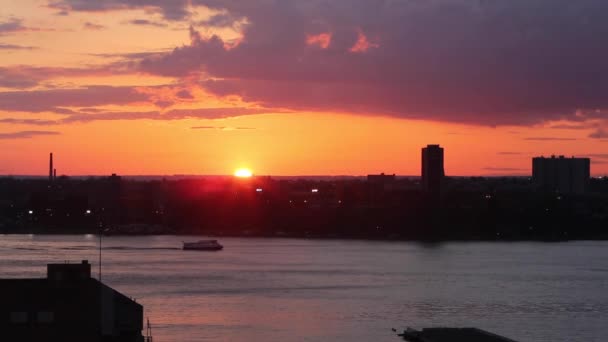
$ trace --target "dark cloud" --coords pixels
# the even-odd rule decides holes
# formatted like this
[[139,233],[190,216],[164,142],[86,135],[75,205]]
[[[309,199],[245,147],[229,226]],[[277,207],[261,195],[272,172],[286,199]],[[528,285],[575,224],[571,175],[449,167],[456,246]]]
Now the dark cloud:
[[[205,79],[200,83],[207,91],[220,96],[238,95],[245,100],[267,108],[287,108],[291,110],[344,112],[485,125],[529,125],[558,120],[584,121],[605,118],[608,107],[608,46],[602,39],[608,35],[608,3],[604,0],[513,0],[507,1],[461,0],[405,1],[333,0],[285,0],[279,1],[257,0],[242,1],[232,0],[55,0],[48,5],[60,11],[112,11],[139,9],[161,14],[167,20],[189,20],[193,6],[206,6],[219,12],[201,24],[227,28],[243,18],[248,23],[240,27],[243,37],[237,42],[226,42],[216,36],[204,37],[191,28],[191,43],[166,53],[126,56],[128,66],[147,73],[181,78],[193,75]],[[22,22],[12,19],[8,23],[0,24],[0,32],[20,29]],[[307,44],[308,37],[326,34],[324,44]],[[3,81],[23,86],[37,82],[33,79]],[[599,130],[590,135],[601,139],[605,133]]]
[[30,112],[34,113],[39,112],[53,112],[63,114],[70,114],[73,112],[61,107],[83,107],[105,105],[122,105],[148,101],[148,95],[142,93],[138,91],[133,87],[89,86],[84,88],[72,89],[63,89],[20,91],[0,92],[0,110],[9,111]]
[[44,28],[30,27],[23,25],[23,19],[11,17],[6,21],[0,23],[0,36],[4,35],[18,32],[35,31],[54,31],[54,29]]
[[9,33],[18,32],[27,30],[27,29],[22,23],[22,19],[12,18],[7,21],[3,22],[0,22],[0,35],[6,34]]
[[143,26],[161,27],[165,27],[169,26],[165,23],[153,21],[145,19],[133,19],[135,20],[131,20],[127,23],[134,25]]
[[33,138],[37,136],[41,136],[58,135],[60,134],[60,132],[52,131],[20,131],[18,132],[0,133],[0,139],[16,139]]
[[[72,111],[63,118],[54,120],[11,118],[6,118],[0,119],[0,124],[9,124],[30,125],[47,126],[63,124],[85,123],[97,121],[132,120],[172,120],[195,119],[218,119],[248,115],[263,114],[273,112],[277,112],[270,109],[256,108],[222,107],[218,108],[210,108],[180,109],[164,111],[104,111],[100,109],[93,111],[92,108],[86,108],[87,111],[74,112]],[[192,129],[211,129],[236,130],[245,130],[256,129],[251,127],[205,126],[199,126]]]
[[606,129],[602,128],[599,128],[597,129],[589,135],[590,138],[599,139],[604,139],[608,138],[608,132]]
[[166,108],[171,106],[175,103],[172,101],[167,101],[159,100],[154,102],[155,105],[160,108]]
[[555,129],[575,130],[580,130],[592,128],[596,125],[594,124],[586,124],[582,123],[584,124],[559,124],[550,126],[550,128]]
[[180,98],[181,99],[193,99],[194,97],[191,93],[191,92],[185,89],[176,93],[176,96]]
[[114,63],[101,66],[94,66],[78,68],[46,67],[40,67],[20,65],[7,67],[0,67],[0,87],[21,89],[33,87],[38,85],[42,82],[57,77],[101,76],[108,76],[127,73],[132,73],[121,63]]
[[[270,113],[276,113],[277,111],[271,109],[261,108],[222,107],[221,107],[219,108],[176,109],[165,111],[129,112],[104,112],[91,114],[87,113],[80,113],[71,115],[58,121],[61,123],[80,123],[97,121],[118,120],[171,120],[194,119],[216,119],[240,116]],[[237,128],[240,129],[249,129],[247,128]]]
[[141,52],[121,53],[91,53],[87,55],[105,58],[119,58],[125,60],[136,60],[158,56],[163,53],[166,53],[168,49],[164,51]]
[[6,44],[0,43],[0,50],[30,50],[39,49],[36,47],[30,46],[26,46],[11,44]]
[[2,118],[4,119],[0,119],[0,123],[5,124],[9,124],[30,125],[37,125],[42,126],[55,125],[60,123],[59,121],[55,120],[33,119],[29,119],[7,118]]
[[222,13],[211,16],[210,18],[198,22],[198,25],[221,28],[228,27],[233,27],[238,20],[232,15],[228,13]]
[[167,19],[176,20],[180,20],[189,16],[188,5],[191,0],[105,0],[101,1],[95,0],[59,0],[49,3],[49,7],[63,12],[76,11],[92,12],[109,11],[140,8],[160,13]]
[[85,22],[83,25],[84,28],[88,30],[100,30],[105,29],[105,26],[91,22]]
[[[608,2],[601,0],[513,0],[508,2],[469,0],[402,1],[339,0],[328,2],[323,0],[299,1],[240,1],[194,0],[193,4],[205,5],[236,18],[247,18],[242,41],[235,47],[226,50],[225,42],[216,36],[202,39],[195,31],[190,45],[177,48],[169,54],[142,60],[141,69],[153,74],[181,77],[195,73],[211,76],[214,80],[201,83],[216,95],[241,95],[244,99],[270,107],[281,107],[299,110],[337,111],[489,125],[530,125],[550,120],[571,119],[580,111],[608,108],[608,46],[601,41],[608,33],[608,23],[602,14],[608,12]],[[330,33],[331,39],[326,49],[306,44],[307,35]],[[368,47],[353,52],[363,34]]]

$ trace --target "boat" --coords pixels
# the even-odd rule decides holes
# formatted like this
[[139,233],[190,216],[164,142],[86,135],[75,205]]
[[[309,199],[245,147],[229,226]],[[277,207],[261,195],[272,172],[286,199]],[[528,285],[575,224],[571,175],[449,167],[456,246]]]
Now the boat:
[[200,240],[196,242],[183,242],[183,250],[191,250],[212,251],[218,251],[223,249],[223,245],[219,244],[217,240]]

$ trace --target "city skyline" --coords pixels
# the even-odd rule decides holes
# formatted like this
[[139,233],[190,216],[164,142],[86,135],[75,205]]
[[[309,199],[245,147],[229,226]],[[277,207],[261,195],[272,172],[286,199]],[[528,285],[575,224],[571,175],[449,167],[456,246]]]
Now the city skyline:
[[[134,175],[126,174],[121,176],[142,177],[234,177],[238,178],[267,177],[305,178],[328,177],[367,177],[368,181],[372,177],[382,178],[387,177],[391,178],[400,177],[420,177],[423,186],[427,191],[434,187],[434,192],[439,192],[439,186],[443,178],[451,175],[446,175],[444,169],[444,149],[440,145],[430,144],[422,148],[422,155],[420,160],[421,172],[417,174],[405,175],[407,174],[387,174],[383,171],[375,174],[371,173],[356,175],[287,175],[255,174],[249,168],[238,168],[231,174],[175,174],[171,175],[167,174],[144,174]],[[587,179],[591,176],[590,167],[591,159],[572,156],[567,158],[563,155],[553,155],[549,156],[536,156],[531,159],[532,165],[530,174],[500,174],[490,175],[486,177],[534,177],[536,165],[539,159],[541,160],[586,160],[586,171]],[[50,152],[48,162],[48,178],[49,182],[53,182],[58,178],[57,170],[54,166],[54,159],[53,152]],[[91,177],[102,177],[109,176],[106,174],[71,175],[65,174],[60,174],[60,176]],[[41,175],[7,175],[10,176],[20,176],[45,177]],[[433,155],[432,162],[429,162],[429,155]],[[431,175],[429,179],[428,175],[425,181],[425,174]],[[114,171],[111,176],[117,175]],[[430,154],[427,150],[432,150]],[[424,171],[433,169],[433,171]]]
[[[194,1],[145,1],[117,0],[109,2],[27,0],[7,3],[0,18],[0,174],[39,175],[45,168],[44,153],[51,150],[62,156],[60,174],[232,174],[237,168],[249,168],[256,174],[287,175],[361,175],[384,172],[411,175],[419,174],[419,147],[438,142],[446,149],[446,174],[455,176],[478,175],[529,175],[531,157],[557,155],[591,157],[592,176],[608,174],[608,134],[603,84],[606,49],[598,39],[608,28],[600,15],[604,6],[600,0],[586,0],[565,6],[546,0],[535,5],[520,0],[502,4],[469,0],[458,2],[443,0],[416,5],[396,2],[336,1],[330,6],[315,2],[305,6],[294,0],[283,1],[281,6],[267,2]],[[550,20],[544,13],[559,13]]]

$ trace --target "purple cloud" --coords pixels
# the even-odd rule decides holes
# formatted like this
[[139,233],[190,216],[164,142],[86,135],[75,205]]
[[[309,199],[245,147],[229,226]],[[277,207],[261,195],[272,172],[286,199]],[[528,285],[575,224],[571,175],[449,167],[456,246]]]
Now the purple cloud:
[[[261,108],[222,107],[221,107],[219,108],[175,109],[166,111],[128,112],[130,111],[120,112],[104,112],[91,114],[89,113],[79,113],[70,115],[65,118],[58,121],[60,123],[80,123],[96,121],[119,120],[171,120],[194,119],[216,119],[240,116],[271,113],[276,113],[277,111],[271,109]],[[242,130],[247,128],[238,128]]]
[[135,19],[133,20],[128,21],[129,24],[140,26],[163,27],[165,27],[169,26],[165,23],[153,21],[145,19]]
[[592,124],[588,124],[582,123],[584,124],[563,124],[553,125],[549,128],[556,129],[575,130],[580,130],[592,128],[596,126],[596,124],[590,123]]
[[0,50],[30,50],[39,49],[36,47],[30,46],[26,46],[11,44],[6,44],[0,43]]
[[30,27],[23,25],[23,20],[19,18],[10,17],[7,21],[0,22],[0,36],[14,33],[18,32],[31,31],[54,31],[54,29],[48,29],[50,28],[44,29],[42,28]]
[[39,136],[59,135],[60,133],[61,132],[51,131],[18,131],[20,132],[0,133],[0,139],[18,139],[33,138]]
[[74,11],[95,12],[120,10],[141,8],[160,13],[162,13],[165,18],[173,20],[180,20],[186,18],[190,14],[187,8],[190,0],[106,0],[102,1],[92,0],[57,0],[47,5],[51,8],[64,12]]
[[176,96],[180,98],[181,99],[187,99],[185,100],[193,99],[194,97],[191,92],[185,89],[182,90],[176,93]]
[[7,21],[3,22],[0,22],[0,35],[27,30],[27,29],[22,23],[22,19],[12,18]]
[[[233,18],[247,18],[249,24],[244,26],[242,39],[237,46],[227,49],[223,40],[216,36],[203,38],[192,29],[192,43],[161,56],[142,59],[141,70],[154,74],[179,77],[195,74],[207,75],[214,78],[201,84],[216,95],[238,95],[249,101],[269,107],[282,107],[297,110],[337,111],[489,125],[528,125],[550,120],[573,119],[578,111],[607,108],[608,72],[605,61],[608,56],[608,46],[597,39],[608,34],[608,24],[601,14],[608,10],[608,3],[600,0],[567,1],[563,0],[511,1],[507,3],[477,0],[413,2],[378,2],[363,0],[308,1],[302,6],[300,1],[288,0],[279,2],[196,0],[192,4],[199,4],[226,11]],[[325,49],[307,44],[307,35],[331,33],[331,39]],[[353,51],[361,39],[360,32],[372,48]]]
[[83,28],[89,30],[100,30],[105,29],[105,26],[91,22],[86,22],[83,24]]
[[107,65],[76,68],[48,67],[40,67],[21,65],[6,67],[0,67],[0,87],[21,89],[33,87],[40,84],[40,82],[48,80],[57,77],[99,76],[114,75],[128,73],[133,73],[125,67],[123,63],[112,63]]
[[120,105],[131,104],[139,102],[146,102],[149,96],[138,91],[133,87],[89,86],[84,88],[72,89],[63,89],[20,91],[0,92],[0,110],[9,111],[32,112],[32,113],[43,112],[52,112],[64,114],[69,114],[73,112],[65,109],[61,107],[84,107],[104,105]]
[[31,125],[37,125],[42,126],[55,125],[60,123],[59,121],[55,120],[33,119],[28,119],[8,118],[2,118],[4,119],[0,119],[0,123],[7,124]]
[[608,138],[608,132],[606,129],[602,128],[598,128],[588,136],[591,138],[598,139],[604,139]]
[[[343,112],[484,125],[530,125],[557,120],[585,121],[606,119],[608,83],[608,47],[601,38],[608,35],[608,23],[604,18],[608,5],[605,0],[512,0],[507,2],[471,0],[398,1],[336,0],[233,1],[229,0],[55,0],[49,6],[61,11],[113,11],[140,9],[161,14],[165,19],[187,21],[195,6],[206,6],[221,13],[198,24],[220,27],[233,26],[235,22],[245,19],[240,40],[227,42],[217,36],[205,37],[191,28],[191,43],[165,53],[124,56],[126,66],[141,72],[179,78],[199,77],[201,86],[216,96],[237,96],[263,107],[311,111]],[[38,82],[34,75],[22,80],[3,79],[0,73],[0,83],[24,87]],[[15,30],[21,23],[14,20],[4,30]],[[591,137],[604,138],[604,133],[598,129]],[[325,38],[312,44],[311,36]],[[138,19],[143,26],[152,22],[146,19]],[[553,138],[532,138],[527,140],[557,140]]]

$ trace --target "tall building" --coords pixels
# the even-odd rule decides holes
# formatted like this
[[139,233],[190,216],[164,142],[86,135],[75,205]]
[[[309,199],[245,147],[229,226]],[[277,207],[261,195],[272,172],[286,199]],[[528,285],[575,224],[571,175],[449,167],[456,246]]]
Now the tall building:
[[421,165],[422,181],[423,190],[432,194],[439,195],[441,189],[441,185],[444,175],[444,149],[439,146],[441,145],[426,145],[428,146],[422,149],[422,161]]
[[579,194],[584,193],[587,189],[590,177],[590,158],[566,158],[562,156],[557,157],[553,156],[551,158],[539,157],[533,158],[532,164],[533,178],[535,183],[546,190],[559,192],[565,194]]
[[49,182],[52,182],[53,180],[53,173],[54,169],[53,164],[53,153],[50,153],[49,160]]

